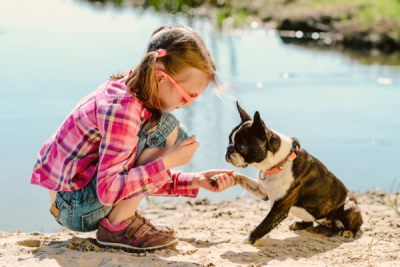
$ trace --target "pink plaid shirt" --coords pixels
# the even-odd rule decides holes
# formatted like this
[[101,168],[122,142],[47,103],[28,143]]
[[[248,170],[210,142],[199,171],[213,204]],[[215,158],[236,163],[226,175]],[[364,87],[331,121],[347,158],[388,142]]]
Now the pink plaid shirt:
[[48,139],[40,150],[33,171],[30,183],[39,185],[54,191],[74,191],[82,188],[90,181],[97,169],[97,190],[100,201],[105,205],[113,205],[123,200],[142,195],[184,196],[196,197],[199,189],[192,186],[193,174],[174,171],[170,172],[164,167],[161,157],[146,165],[133,168],[136,152],[140,127],[150,116],[149,112],[143,107],[141,102],[131,95],[125,85],[125,78],[117,81],[108,81],[101,85],[93,92],[81,100],[54,134]]

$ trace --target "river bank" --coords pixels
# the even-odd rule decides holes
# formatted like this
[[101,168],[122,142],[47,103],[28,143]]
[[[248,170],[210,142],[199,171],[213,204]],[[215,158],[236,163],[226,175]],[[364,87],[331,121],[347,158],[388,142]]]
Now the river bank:
[[313,42],[319,45],[341,45],[357,50],[380,50],[388,53],[400,50],[400,0],[357,0],[353,1],[339,0],[253,0],[246,1],[238,0],[188,0],[178,1],[162,0],[158,1],[142,0],[117,0],[111,1],[103,0],[89,2],[104,3],[113,2],[118,6],[133,6],[137,8],[152,8],[158,11],[165,11],[174,14],[178,12],[187,14],[189,16],[202,16],[210,18],[221,28],[242,27],[247,24],[253,27],[264,27],[277,30],[281,37],[287,39],[297,39],[306,42]]
[[246,245],[241,242],[252,229],[259,224],[269,211],[268,203],[256,200],[239,198],[232,200],[217,202],[211,202],[206,199],[199,199],[183,202],[155,203],[140,212],[154,222],[166,222],[174,225],[180,242],[175,249],[145,254],[133,254],[109,249],[105,250],[95,246],[95,232],[87,233],[79,233],[62,229],[57,233],[50,234],[40,233],[26,233],[19,231],[0,232],[0,262],[5,266],[112,266],[262,266],[400,266],[400,218],[393,208],[389,207],[389,197],[393,202],[396,197],[376,190],[357,195],[363,218],[362,235],[357,239],[348,239],[337,236],[325,237],[305,231],[292,232],[287,227],[297,219],[291,215],[265,237],[255,246]]

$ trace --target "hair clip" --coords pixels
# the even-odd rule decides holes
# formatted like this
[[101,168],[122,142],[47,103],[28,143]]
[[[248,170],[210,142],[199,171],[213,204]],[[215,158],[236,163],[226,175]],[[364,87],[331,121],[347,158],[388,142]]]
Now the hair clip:
[[163,57],[168,53],[163,49],[159,49],[155,51],[158,53],[157,57]]
[[165,26],[164,24],[164,29],[169,27],[169,25],[167,23]]

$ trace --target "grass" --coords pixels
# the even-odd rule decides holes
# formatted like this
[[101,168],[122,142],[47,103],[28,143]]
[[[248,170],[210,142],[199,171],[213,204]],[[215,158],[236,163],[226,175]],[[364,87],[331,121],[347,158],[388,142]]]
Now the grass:
[[[390,194],[388,194],[388,198],[389,204],[388,204],[391,208],[392,209],[396,212],[397,216],[400,216],[400,212],[398,199],[400,186],[400,181],[395,192],[395,197],[393,201],[392,200],[390,196]],[[393,183],[392,187],[393,189],[393,185],[396,183]]]
[[384,211],[390,210],[394,210],[398,217],[400,217],[400,211],[399,204],[400,204],[398,199],[400,191],[400,181],[395,191],[395,196],[393,200],[392,199],[390,195],[390,193],[395,186],[395,180],[392,184],[390,192],[387,194],[388,198],[388,202],[385,201],[384,196],[385,195],[381,195],[380,198],[383,203],[384,204],[389,206],[391,208],[387,209],[381,211],[383,212]]
[[383,240],[383,237],[382,237],[379,239],[374,243],[375,234],[372,238],[371,242],[368,248],[367,252],[371,250],[372,248],[373,247],[379,243],[379,242]]
[[156,203],[156,199],[153,197],[146,196],[145,198],[146,198],[148,205],[155,204]]
[[[359,12],[353,16],[353,19],[359,21],[362,26],[366,27],[375,22],[385,20],[392,20],[396,21],[400,23],[400,0],[353,0],[349,3],[354,4],[359,6]],[[311,0],[307,5],[308,7],[313,8],[320,8],[326,6],[345,5],[350,2],[347,0]]]

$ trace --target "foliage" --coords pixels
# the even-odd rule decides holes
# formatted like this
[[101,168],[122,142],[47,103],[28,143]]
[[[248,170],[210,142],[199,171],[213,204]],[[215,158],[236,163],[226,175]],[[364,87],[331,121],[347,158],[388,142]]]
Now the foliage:
[[371,250],[372,248],[373,247],[379,243],[379,242],[383,240],[383,237],[382,237],[379,239],[374,243],[375,234],[372,239],[367,252]]
[[400,186],[400,183],[399,183],[395,192],[395,197],[393,201],[392,200],[389,194],[388,195],[389,206],[396,212],[397,216],[400,216],[400,212],[398,199]]

